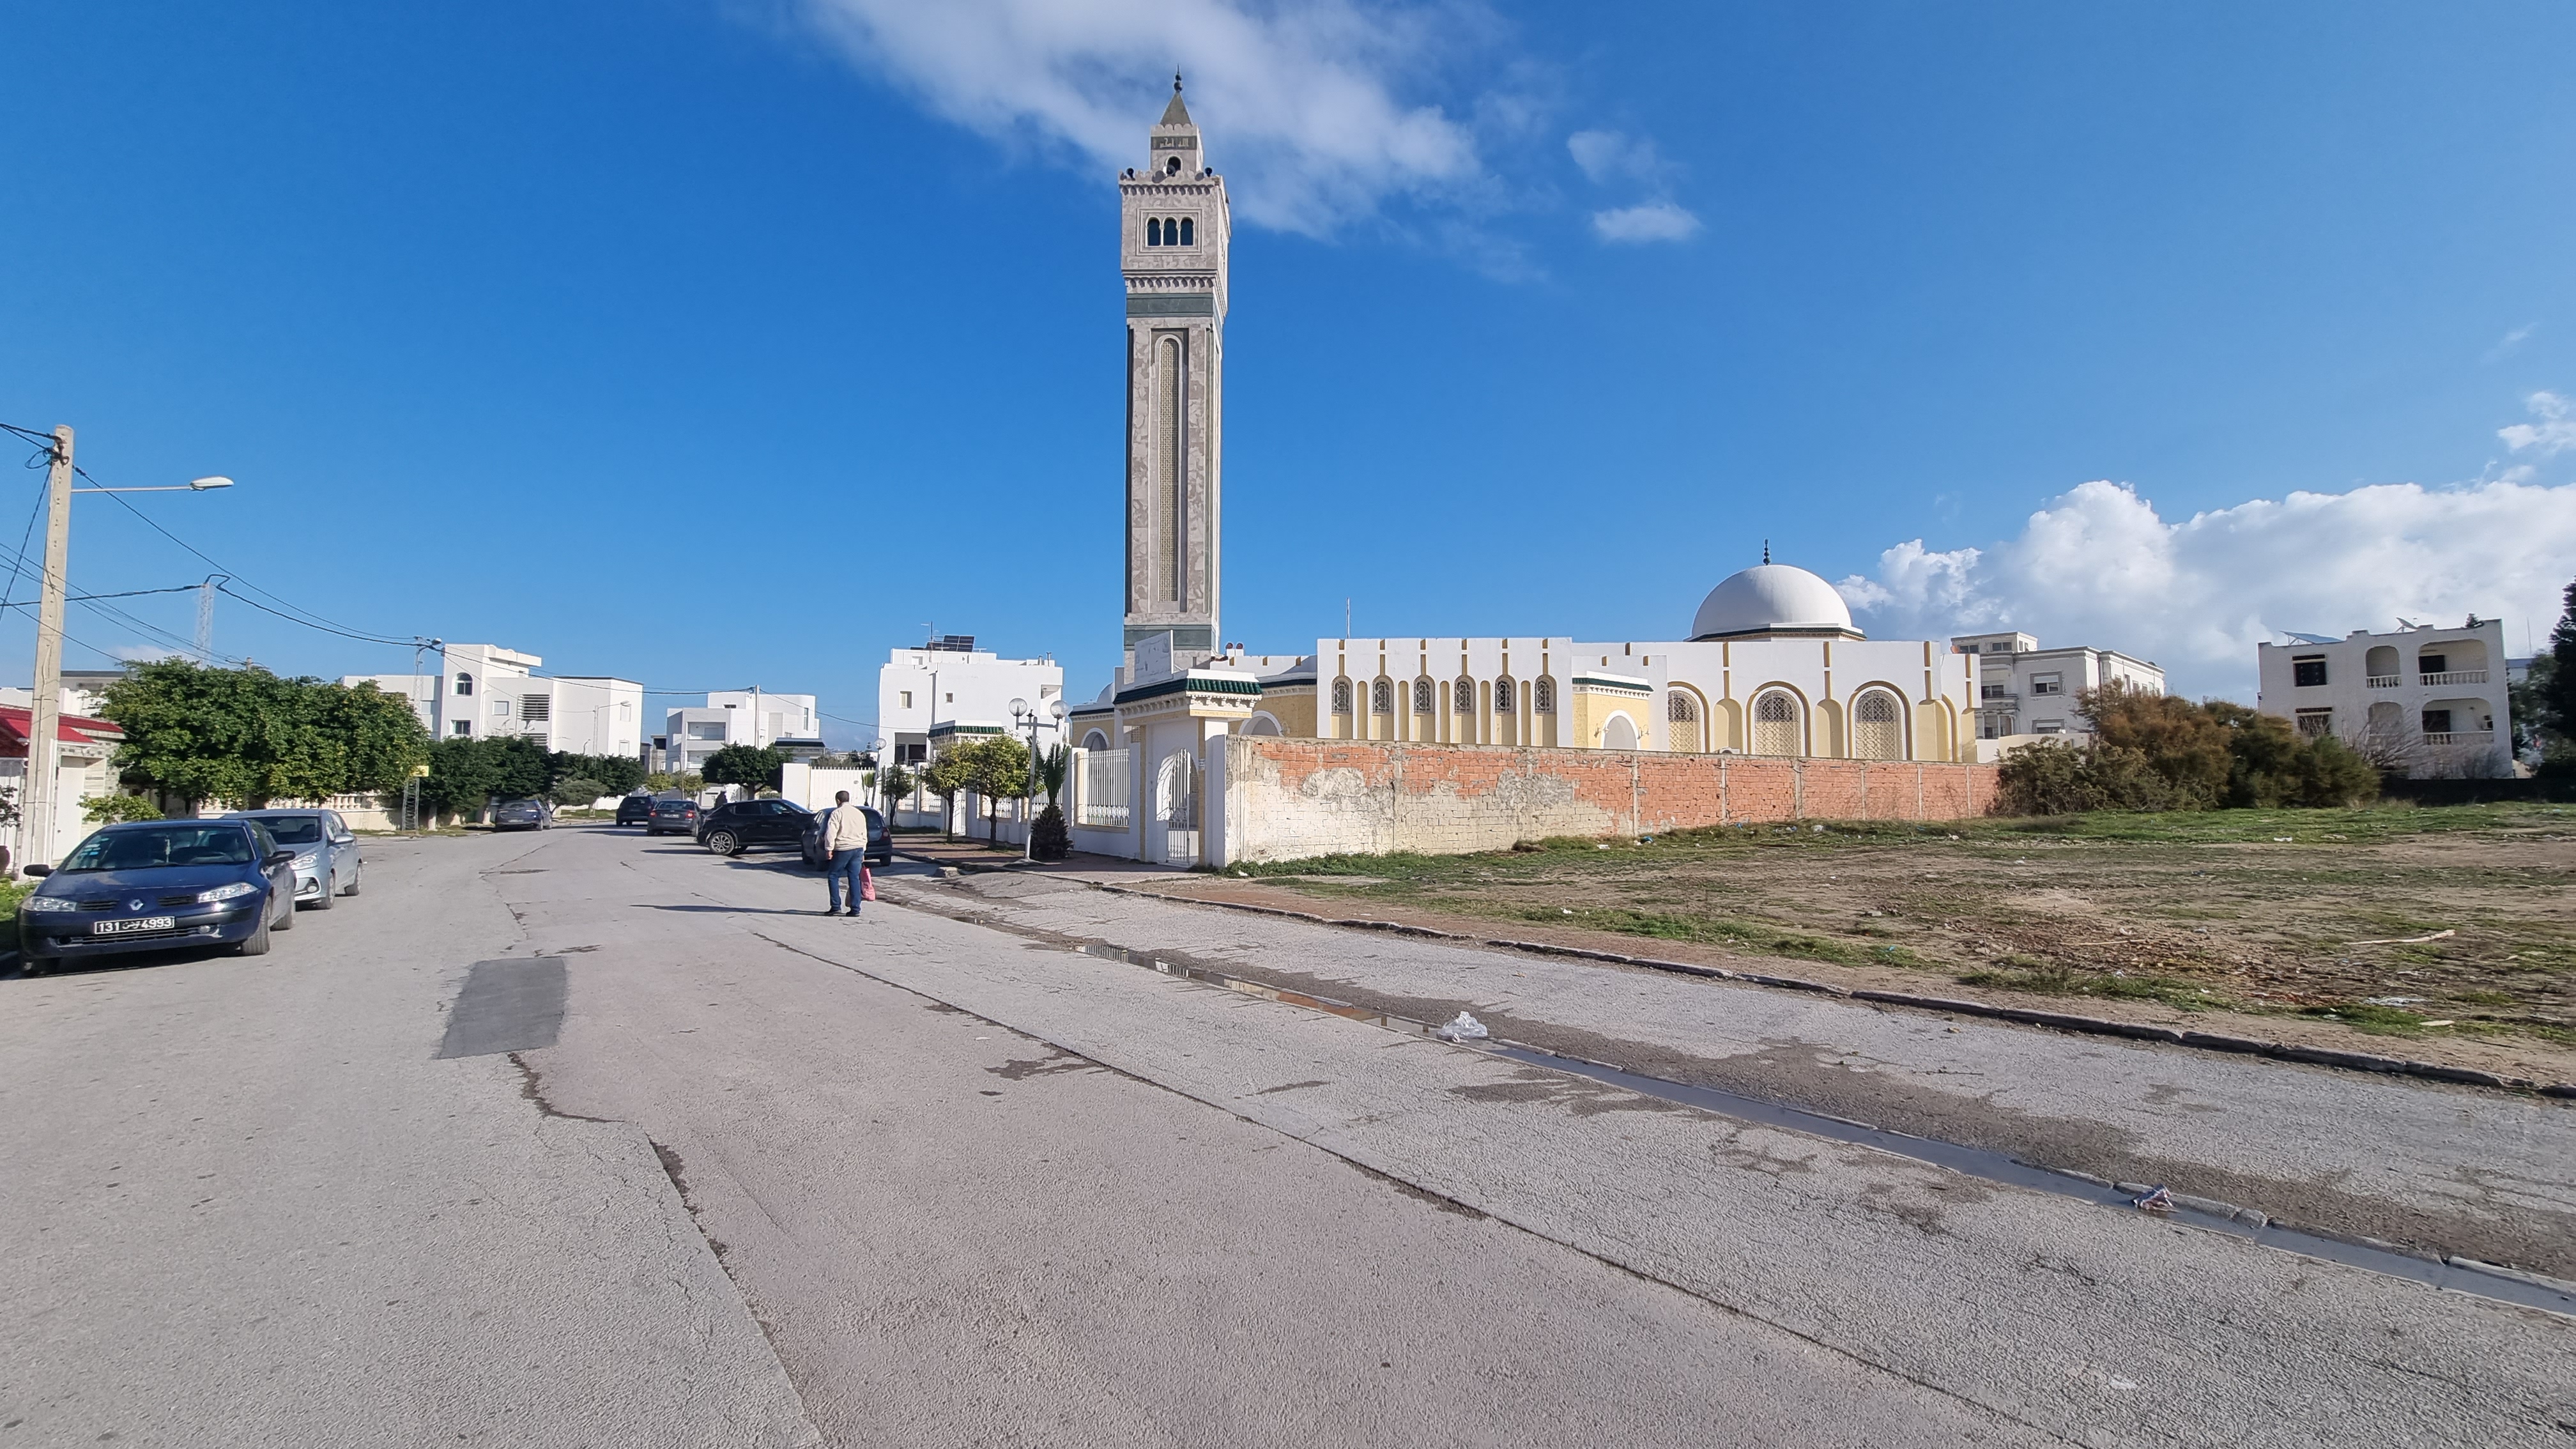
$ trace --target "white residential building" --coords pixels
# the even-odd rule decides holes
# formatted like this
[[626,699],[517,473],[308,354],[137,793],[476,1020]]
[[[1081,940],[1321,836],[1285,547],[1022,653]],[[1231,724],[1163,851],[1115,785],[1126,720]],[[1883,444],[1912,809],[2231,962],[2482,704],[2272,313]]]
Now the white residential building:
[[653,764],[674,772],[699,772],[707,758],[729,745],[779,748],[791,754],[818,754],[823,750],[816,695],[783,694],[753,689],[709,693],[706,705],[667,710],[663,734],[656,738]]
[[2091,736],[2077,710],[2078,693],[2116,681],[2159,695],[2165,692],[2165,676],[2158,665],[2114,651],[2080,646],[2042,649],[2034,636],[2017,631],[1952,637],[1953,648],[1975,659],[1978,758],[1990,761],[2009,748],[2046,737],[2079,743]]
[[543,658],[490,644],[449,644],[442,649],[440,674],[343,675],[343,685],[372,682],[385,691],[406,696],[427,729],[437,738],[512,736],[528,738],[552,752],[640,758],[644,712],[643,685],[634,681],[598,676],[549,677],[535,674]]
[[2287,643],[2258,645],[2258,709],[2293,721],[2304,734],[2336,734],[2386,769],[2414,778],[2486,778],[2512,775],[2508,674],[2502,622],[2471,617],[2461,627],[2410,626],[2384,634],[2357,629],[2342,639],[2291,633]]
[[1000,658],[996,652],[977,650],[972,636],[949,635],[917,648],[895,648],[879,674],[878,735],[896,763],[915,764],[927,756],[934,726],[990,726],[999,731],[1015,728],[1009,704],[1017,698],[1038,714],[1041,728],[1036,740],[1040,749],[1061,739],[1050,707],[1063,694],[1063,669],[1048,656],[1019,660]]

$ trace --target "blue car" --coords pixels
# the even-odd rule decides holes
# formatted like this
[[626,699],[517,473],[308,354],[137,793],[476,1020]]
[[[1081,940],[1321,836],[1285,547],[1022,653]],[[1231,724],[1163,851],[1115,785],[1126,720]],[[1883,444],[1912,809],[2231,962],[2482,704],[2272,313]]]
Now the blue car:
[[293,864],[295,877],[294,896],[295,904],[321,910],[331,909],[336,898],[359,895],[361,862],[359,841],[336,811],[317,808],[279,808],[236,812],[224,818],[258,820],[279,846],[296,852]]
[[56,867],[28,866],[27,873],[43,882],[20,906],[21,968],[29,976],[41,975],[66,959],[227,944],[241,956],[266,953],[271,932],[292,928],[295,850],[280,847],[258,820],[138,821],[109,825],[89,836]]

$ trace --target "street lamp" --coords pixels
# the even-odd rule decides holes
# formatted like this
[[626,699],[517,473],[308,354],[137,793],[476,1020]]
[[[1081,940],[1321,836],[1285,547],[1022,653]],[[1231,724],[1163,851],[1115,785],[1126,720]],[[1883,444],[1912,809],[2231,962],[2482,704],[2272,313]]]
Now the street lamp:
[[[1042,724],[1041,711],[1031,708],[1025,699],[1015,698],[1010,701],[1010,709],[1016,726],[1023,724],[1028,731],[1033,783],[1037,754],[1037,737]],[[1024,859],[1033,859],[1034,817],[1028,815],[1024,807]],[[1063,700],[1059,698],[1050,702],[1046,714],[1051,715],[1053,726],[1060,734],[1063,720],[1068,712]]]
[[180,485],[74,488],[74,431],[68,425],[54,428],[49,451],[46,542],[39,609],[25,796],[21,820],[20,865],[32,854],[51,855],[56,809],[56,758],[60,719],[62,629],[67,590],[67,561],[72,494],[177,491],[201,492],[234,486],[231,478],[212,474]]

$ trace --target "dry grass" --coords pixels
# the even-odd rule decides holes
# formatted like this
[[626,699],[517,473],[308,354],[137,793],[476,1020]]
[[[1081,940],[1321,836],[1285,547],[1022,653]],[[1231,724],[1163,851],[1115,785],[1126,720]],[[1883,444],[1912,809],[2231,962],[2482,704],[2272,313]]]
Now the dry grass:
[[1639,841],[1551,840],[1492,855],[1335,857],[1236,870],[1302,894],[1710,945],[1737,953],[1885,968],[2023,995],[2156,1001],[2172,1007],[2319,1016],[2371,1034],[2489,1033],[2576,1047],[2576,806],[2521,805],[2062,817],[1931,826],[1850,825],[1713,828]]

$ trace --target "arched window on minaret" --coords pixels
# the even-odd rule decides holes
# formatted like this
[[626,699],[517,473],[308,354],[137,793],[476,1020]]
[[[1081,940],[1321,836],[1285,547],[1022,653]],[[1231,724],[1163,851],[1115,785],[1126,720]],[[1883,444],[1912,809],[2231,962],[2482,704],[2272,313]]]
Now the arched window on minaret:
[[1167,175],[1178,175],[1181,169],[1181,159],[1175,155],[1168,158],[1165,169]]
[[1194,246],[1194,223],[1192,218],[1182,218],[1180,222],[1180,235],[1179,246]]
[[1158,247],[1162,245],[1162,224],[1160,218],[1149,218],[1147,225],[1145,245],[1149,247]]

